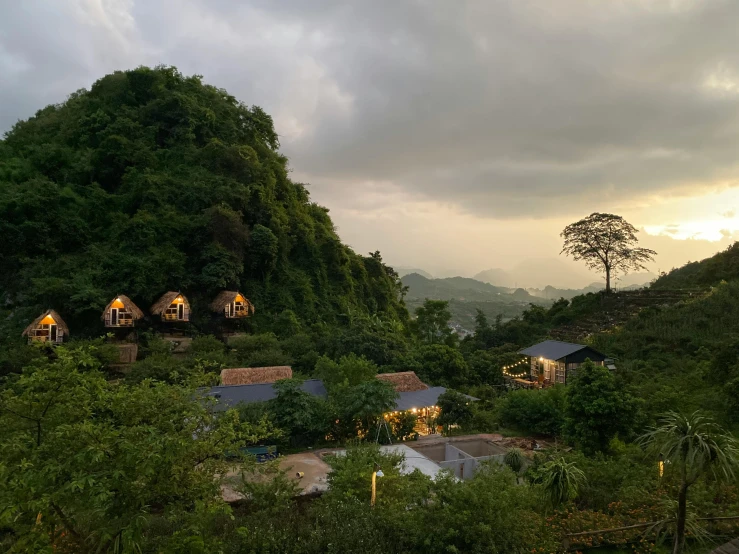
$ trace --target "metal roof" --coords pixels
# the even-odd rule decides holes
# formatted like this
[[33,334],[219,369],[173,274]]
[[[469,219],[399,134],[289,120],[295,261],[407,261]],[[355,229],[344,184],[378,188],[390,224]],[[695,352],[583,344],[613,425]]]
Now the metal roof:
[[[237,385],[217,386],[213,387],[205,395],[211,397],[215,396],[217,399],[217,409],[222,410],[235,406],[240,403],[245,403],[262,402],[270,400],[276,397],[276,392],[272,383],[258,383],[260,384]],[[312,395],[327,398],[327,393],[323,381],[313,379],[304,381],[301,386],[302,390]]]
[[[205,397],[217,397],[216,409],[221,411],[242,403],[264,402],[276,398],[276,392],[272,383],[260,383],[260,384],[215,386],[205,393]],[[400,392],[394,409],[400,411],[437,405],[438,398],[448,390],[444,387],[431,387],[424,390],[405,392]],[[322,381],[313,379],[304,381],[300,388],[312,395],[324,398],[328,396],[326,389]],[[478,399],[468,395],[463,395],[473,401]]]
[[541,357],[552,360],[558,360],[586,348],[596,351],[590,347],[584,345],[553,340],[547,340],[519,351],[519,354],[534,357]]
[[[422,408],[437,405],[438,398],[448,390],[444,387],[431,387],[424,390],[405,392],[400,392],[396,404],[395,410],[400,411],[405,411],[414,408]],[[472,400],[477,400],[479,399],[467,395],[463,395]]]

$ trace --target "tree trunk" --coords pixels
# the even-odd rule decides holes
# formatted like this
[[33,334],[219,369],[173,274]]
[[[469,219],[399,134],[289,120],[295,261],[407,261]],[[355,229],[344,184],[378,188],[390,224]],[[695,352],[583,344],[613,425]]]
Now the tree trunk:
[[676,524],[675,542],[674,543],[673,554],[681,554],[684,552],[685,540],[685,535],[687,504],[687,493],[688,485],[683,482],[680,487],[678,501],[678,510]]
[[610,276],[611,272],[611,268],[607,265],[605,269],[606,275],[606,287],[605,292],[610,294],[611,290],[611,283],[610,285],[611,278]]

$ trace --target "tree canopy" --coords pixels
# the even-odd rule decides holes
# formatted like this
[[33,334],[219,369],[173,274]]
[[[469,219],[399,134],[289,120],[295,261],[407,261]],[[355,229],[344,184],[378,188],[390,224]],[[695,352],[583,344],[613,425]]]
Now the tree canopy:
[[611,291],[611,278],[617,273],[623,273],[646,268],[645,263],[651,261],[657,253],[652,250],[636,246],[638,230],[620,216],[604,213],[593,213],[587,217],[569,225],[560,233],[564,240],[562,252],[572,257],[577,261],[583,260],[588,267],[604,273],[606,281],[606,293]]

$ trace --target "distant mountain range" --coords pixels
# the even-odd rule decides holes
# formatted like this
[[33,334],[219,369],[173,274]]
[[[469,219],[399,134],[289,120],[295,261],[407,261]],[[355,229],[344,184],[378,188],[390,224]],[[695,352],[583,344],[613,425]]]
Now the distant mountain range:
[[[482,271],[473,276],[472,278],[498,286],[533,289],[545,289],[550,286],[564,290],[574,290],[587,289],[595,286],[604,287],[598,283],[593,283],[593,273],[576,269],[573,265],[563,260],[555,258],[542,258],[525,260],[509,270],[494,268]],[[657,276],[648,272],[625,275],[614,284],[618,288],[624,288],[636,285],[642,286],[654,280]]]
[[[501,286],[473,278],[460,277],[432,278],[427,271],[422,274],[417,272],[405,273],[403,268],[395,268],[402,276],[401,280],[408,289],[405,301],[412,314],[426,299],[445,300],[450,302],[449,308],[452,314],[452,322],[469,330],[473,327],[476,310],[480,309],[491,320],[500,315],[506,320],[522,314],[532,303],[547,306],[559,298],[570,299],[579,295],[602,290],[605,285],[601,282],[594,282],[578,289],[559,288],[548,285],[541,288],[528,288]],[[618,283],[620,289],[637,288],[649,278],[650,274],[635,274],[630,281],[637,281],[639,285],[624,286],[622,281]],[[496,276],[504,279],[506,271],[498,269],[492,269],[478,274],[478,276]]]
[[[605,286],[595,273],[587,271],[585,267],[560,258],[534,258],[525,260],[510,269],[494,268],[483,270],[470,278],[498,287],[513,289],[520,288],[527,289],[534,297],[551,298],[555,292],[549,289],[563,291],[557,298],[562,296],[569,298],[574,295],[569,291],[582,291],[587,292],[599,290]],[[428,279],[441,278],[451,278],[455,275],[463,275],[463,272],[456,272],[451,269],[438,269],[432,273],[420,268],[399,266],[394,268],[401,277],[415,273]],[[657,278],[656,274],[648,272],[624,275],[613,284],[618,289],[622,289],[646,285]]]
[[398,274],[401,278],[414,273],[422,276],[428,279],[434,279],[433,275],[421,269],[417,268],[397,267],[392,267]]
[[452,323],[457,324],[468,330],[474,328],[474,318],[478,308],[492,321],[500,314],[505,320],[518,316],[532,303],[547,305],[552,301],[529,294],[526,290],[495,286],[472,278],[458,277],[431,279],[417,273],[411,273],[402,277],[402,283],[408,287],[405,302],[412,314],[426,299],[445,300],[449,301],[449,308],[452,315]]

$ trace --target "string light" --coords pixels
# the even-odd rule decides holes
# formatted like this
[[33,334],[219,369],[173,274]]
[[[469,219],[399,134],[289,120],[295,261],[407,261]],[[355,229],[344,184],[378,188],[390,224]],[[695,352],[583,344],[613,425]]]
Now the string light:
[[513,364],[504,366],[503,365],[502,372],[505,376],[515,378],[519,378],[527,375],[530,371],[525,371],[521,373],[515,374],[510,372],[509,370],[513,369],[523,364],[528,364],[528,359],[523,359]]

